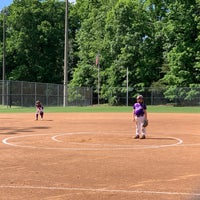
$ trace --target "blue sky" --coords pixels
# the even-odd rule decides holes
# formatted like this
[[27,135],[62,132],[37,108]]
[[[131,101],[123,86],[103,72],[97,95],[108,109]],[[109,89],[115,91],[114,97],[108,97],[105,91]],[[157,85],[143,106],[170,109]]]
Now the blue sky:
[[9,6],[13,1],[14,0],[0,0],[0,10],[2,10],[5,6]]
[[[12,5],[13,0],[0,0],[0,11],[5,7],[10,5],[11,3]],[[75,0],[69,0],[69,2],[75,2]]]

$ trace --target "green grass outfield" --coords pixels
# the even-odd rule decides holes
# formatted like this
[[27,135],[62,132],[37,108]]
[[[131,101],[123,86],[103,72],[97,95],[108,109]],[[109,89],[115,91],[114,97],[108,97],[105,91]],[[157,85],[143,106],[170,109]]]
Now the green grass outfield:
[[[44,110],[47,113],[54,112],[52,113],[74,112],[117,112],[132,112],[132,107],[130,106],[117,106],[99,105],[95,105],[93,106],[88,106],[82,107],[77,106],[57,107],[45,107]],[[186,107],[166,106],[148,106],[147,104],[147,111],[150,113],[200,113],[200,106],[198,107]],[[30,113],[35,112],[35,108],[33,107],[28,107],[30,108],[24,107],[12,107],[0,106],[0,113]]]

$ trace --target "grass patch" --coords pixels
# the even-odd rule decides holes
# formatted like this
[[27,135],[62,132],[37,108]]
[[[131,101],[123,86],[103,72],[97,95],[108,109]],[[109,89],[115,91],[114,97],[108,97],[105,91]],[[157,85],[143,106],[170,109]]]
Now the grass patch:
[[168,106],[148,106],[148,112],[155,113],[200,113],[200,107],[196,106],[192,107],[184,107]]
[[[132,112],[132,106],[117,106],[99,105],[95,105],[93,106],[82,106],[84,107],[78,106],[56,107],[45,107],[44,112],[47,113],[54,112],[52,113],[74,112],[100,112],[114,112],[118,113],[123,112]],[[185,107],[165,106],[148,106],[147,104],[147,109],[148,113],[200,113],[200,107]],[[33,113],[35,112],[35,108],[33,107],[12,107],[0,106],[0,113]]]

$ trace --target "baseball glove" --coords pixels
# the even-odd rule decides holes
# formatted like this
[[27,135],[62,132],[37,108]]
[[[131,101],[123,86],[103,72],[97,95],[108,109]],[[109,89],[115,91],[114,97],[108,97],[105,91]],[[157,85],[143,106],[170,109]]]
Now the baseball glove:
[[143,127],[147,127],[148,125],[148,121],[149,120],[145,119],[143,125]]

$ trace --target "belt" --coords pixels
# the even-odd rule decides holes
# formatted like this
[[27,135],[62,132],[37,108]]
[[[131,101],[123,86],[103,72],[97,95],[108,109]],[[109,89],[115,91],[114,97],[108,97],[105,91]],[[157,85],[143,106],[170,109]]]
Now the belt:
[[141,117],[145,115],[143,114],[139,115],[135,115],[138,117]]

